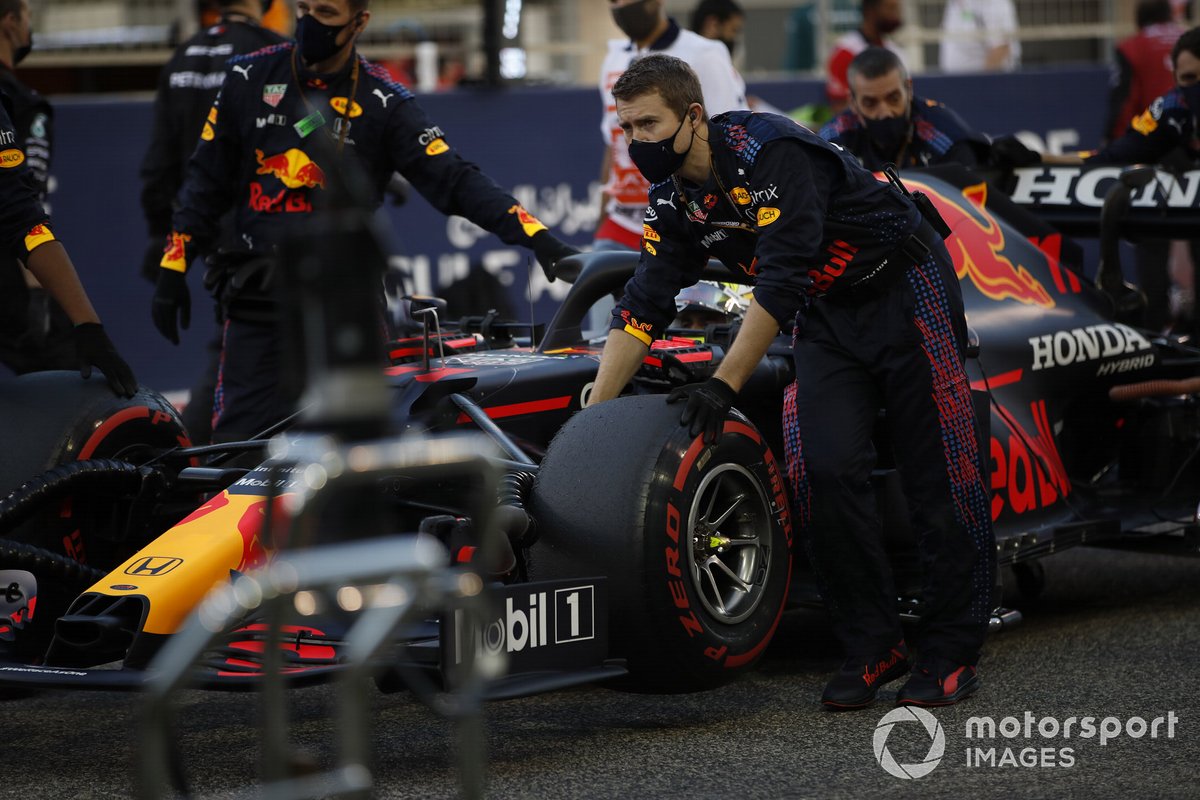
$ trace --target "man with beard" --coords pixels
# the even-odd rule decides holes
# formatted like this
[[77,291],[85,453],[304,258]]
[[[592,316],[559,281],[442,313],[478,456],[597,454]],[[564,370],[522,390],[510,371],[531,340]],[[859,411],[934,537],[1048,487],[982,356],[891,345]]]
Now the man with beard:
[[848,71],[850,90],[850,107],[837,116],[820,131],[822,138],[840,145],[856,156],[866,169],[879,172],[889,162],[899,168],[924,167],[948,162],[973,167],[985,159],[988,146],[987,138],[971,130],[956,113],[937,102],[915,96],[911,79],[898,56],[885,48],[868,48],[851,61]]
[[903,25],[901,0],[861,0],[861,27],[838,38],[829,56],[826,67],[826,94],[831,110],[835,114],[840,113],[846,106],[849,99],[848,68],[853,58],[869,47],[886,47],[902,59],[902,50],[888,37]]

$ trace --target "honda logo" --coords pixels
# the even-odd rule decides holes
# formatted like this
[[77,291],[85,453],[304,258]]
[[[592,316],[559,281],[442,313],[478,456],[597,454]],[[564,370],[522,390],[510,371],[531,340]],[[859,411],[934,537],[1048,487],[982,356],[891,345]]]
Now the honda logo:
[[143,558],[135,562],[125,570],[125,574],[137,576],[146,576],[155,577],[165,575],[183,563],[183,559],[168,557],[151,557]]

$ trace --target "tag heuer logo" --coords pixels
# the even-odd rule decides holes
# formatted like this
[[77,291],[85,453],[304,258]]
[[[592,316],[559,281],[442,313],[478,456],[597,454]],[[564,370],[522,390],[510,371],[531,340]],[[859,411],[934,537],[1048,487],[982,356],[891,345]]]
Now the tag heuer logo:
[[272,84],[264,86],[263,95],[263,101],[267,104],[276,108],[283,98],[286,92],[287,84]]

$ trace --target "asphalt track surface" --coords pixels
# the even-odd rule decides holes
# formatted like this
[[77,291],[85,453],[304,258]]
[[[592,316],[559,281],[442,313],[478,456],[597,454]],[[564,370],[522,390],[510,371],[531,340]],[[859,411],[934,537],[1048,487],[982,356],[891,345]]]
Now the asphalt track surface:
[[[877,763],[871,742],[899,684],[885,688],[877,705],[857,713],[829,714],[816,704],[824,681],[839,659],[820,613],[792,612],[754,675],[717,691],[690,696],[634,696],[594,685],[490,705],[485,712],[488,739],[487,796],[502,798],[768,798],[793,797],[1050,798],[1159,798],[1200,796],[1200,707],[1195,677],[1200,658],[1200,560],[1078,549],[1046,560],[1047,588],[1040,602],[1025,608],[1025,623],[990,640],[981,667],[985,687],[974,698],[936,714],[945,736],[945,754],[936,769],[918,780],[896,779]],[[0,702],[0,798],[127,798],[135,795],[139,701],[136,695],[53,692]],[[458,797],[453,727],[405,694],[375,695],[372,726],[376,796],[390,798]],[[178,702],[180,741],[196,796],[233,797],[256,781],[260,749],[255,696],[191,691]],[[1101,745],[1098,738],[1042,739],[1036,725],[1044,718],[1084,717],[1151,720],[1173,711],[1177,719],[1172,739],[1160,723],[1158,738],[1120,736]],[[293,692],[293,743],[317,764],[334,758],[330,738],[333,692],[327,686]],[[998,752],[1050,747],[1056,762],[1070,746],[1073,766],[966,766],[967,746],[987,744]],[[1015,717],[1023,724],[1026,710],[1033,714],[1032,736],[969,742],[963,734],[968,716]],[[898,723],[886,740],[887,750],[900,765],[922,761],[932,738],[915,722]]]

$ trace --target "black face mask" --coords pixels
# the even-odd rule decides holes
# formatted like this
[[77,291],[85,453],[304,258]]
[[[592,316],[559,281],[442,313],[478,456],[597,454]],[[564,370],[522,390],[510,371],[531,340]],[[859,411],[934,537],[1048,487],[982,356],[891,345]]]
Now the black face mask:
[[731,39],[727,40],[722,40],[726,46],[729,52],[731,59],[733,58],[736,44],[736,39]]
[[297,22],[295,35],[300,54],[305,63],[314,64],[326,61],[336,55],[345,45],[338,45],[336,39],[344,29],[355,21],[354,19],[340,26],[331,26],[322,23],[306,13]]
[[1189,109],[1195,117],[1200,117],[1200,82],[1184,87],[1179,88]]
[[[675,139],[688,117],[686,114],[676,131],[667,138],[654,142],[632,140],[628,147],[629,156],[641,173],[652,184],[660,183],[670,178],[684,163],[692,145],[690,141],[688,149],[681,153],[676,152],[673,145]],[[693,131],[692,143],[695,136]]]
[[659,21],[659,14],[657,8],[649,8],[650,0],[640,0],[638,2],[617,8],[612,8],[612,15],[615,23],[632,41],[642,41],[652,33]]
[[905,116],[863,121],[869,137],[884,157],[894,158],[898,156],[901,148],[909,138],[910,120]]
[[273,3],[273,0],[261,0],[262,14],[264,15],[268,12],[270,8]]
[[18,48],[13,55],[14,67],[22,61],[29,55],[33,48],[33,36],[31,32],[28,43]]

